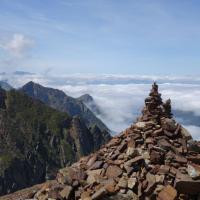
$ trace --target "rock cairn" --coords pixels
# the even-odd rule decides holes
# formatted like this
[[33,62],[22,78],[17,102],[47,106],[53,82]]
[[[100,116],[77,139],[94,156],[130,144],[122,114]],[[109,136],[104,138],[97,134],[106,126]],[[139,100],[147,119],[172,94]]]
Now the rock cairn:
[[129,128],[117,136],[113,137],[109,143],[103,146],[100,150],[95,153],[83,158],[78,162],[69,167],[59,170],[56,180],[52,183],[45,184],[39,191],[35,192],[31,197],[40,200],[44,200],[48,199],[53,200],[57,199],[64,200],[94,200],[98,199],[103,200],[124,200],[135,200],[140,199],[149,200],[153,199],[164,200],[173,200],[177,199],[182,200],[196,199],[200,198],[200,143],[193,141],[188,131],[179,124],[172,118],[170,99],[163,103],[156,83],[154,83],[148,98],[145,99],[145,106],[137,122]]

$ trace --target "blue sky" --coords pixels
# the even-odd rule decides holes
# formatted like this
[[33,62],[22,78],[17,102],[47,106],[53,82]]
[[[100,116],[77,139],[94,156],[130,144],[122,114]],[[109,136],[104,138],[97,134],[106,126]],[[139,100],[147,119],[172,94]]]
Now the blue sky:
[[0,0],[0,71],[10,71],[21,70],[40,73],[63,74],[77,73],[114,74],[136,74],[157,75],[161,74],[190,75],[200,75],[200,2],[196,0],[158,0],[154,1],[150,0],[58,0],[54,1],[50,0]]

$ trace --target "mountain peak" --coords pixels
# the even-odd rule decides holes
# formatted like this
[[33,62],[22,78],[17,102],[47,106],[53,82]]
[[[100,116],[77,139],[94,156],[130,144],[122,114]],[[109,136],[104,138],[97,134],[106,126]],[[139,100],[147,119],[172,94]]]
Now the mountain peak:
[[23,87],[31,86],[38,85],[40,85],[32,81],[30,81],[26,83]]
[[84,94],[77,98],[77,99],[81,100],[81,101],[89,103],[89,102],[93,102],[94,100],[92,96],[88,94]]
[[98,151],[88,156],[83,158],[78,162],[69,167],[64,168],[59,170],[55,183],[50,184],[46,183],[36,194],[30,197],[37,199],[57,198],[71,200],[79,199],[86,200],[109,200],[151,199],[168,200],[185,199],[196,199],[200,193],[200,142],[193,141],[188,131],[179,124],[172,118],[171,109],[171,101],[167,99],[167,102],[163,103],[156,83],[154,83],[149,96],[145,100],[145,105],[142,115],[137,122],[120,134],[114,137]]
[[12,73],[15,75],[34,75],[34,73],[23,71],[16,71]]

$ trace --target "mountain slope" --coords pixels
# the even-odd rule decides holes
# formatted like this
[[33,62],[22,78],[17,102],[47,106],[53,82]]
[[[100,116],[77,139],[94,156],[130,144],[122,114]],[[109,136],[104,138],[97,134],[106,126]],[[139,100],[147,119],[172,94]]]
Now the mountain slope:
[[[70,164],[78,159],[83,155],[90,153],[99,147],[99,143],[97,144],[95,133],[87,128],[84,121],[78,117],[71,117],[65,112],[60,112],[47,106],[43,103],[28,96],[20,92],[13,90],[7,92],[0,88],[0,194],[4,194],[15,191],[18,189],[30,186],[34,184],[42,182],[46,179],[54,177],[55,173],[58,168],[63,167]],[[98,134],[98,141],[102,142],[105,138],[102,139],[103,136]]]
[[80,116],[80,117],[86,124],[88,128],[93,128],[91,127],[96,126],[100,129],[103,136],[105,138],[104,141],[96,141],[100,144],[102,144],[109,140],[110,138],[109,130],[106,126],[102,121],[95,116],[93,112],[91,112],[89,108],[81,101],[66,95],[64,92],[57,89],[50,88],[44,87],[40,85],[33,82],[29,82],[20,89],[20,91],[21,91],[32,97],[40,100],[49,106],[56,109],[60,111],[69,113],[69,115],[74,116]]
[[[170,100],[163,103],[160,95],[158,92],[158,86],[154,83],[149,96],[145,100],[145,105],[141,115],[136,123],[114,138],[95,153],[83,158],[78,162],[69,167],[64,168],[59,170],[55,182],[46,184],[30,194],[29,198],[33,198],[37,200],[57,199],[64,200],[74,200],[78,199],[87,200],[119,200],[158,199],[156,200],[198,199],[200,192],[200,142],[193,141],[190,134],[172,117]],[[1,199],[4,200],[12,197],[15,199],[14,194]],[[21,190],[22,200],[25,193]]]
[[8,91],[12,89],[12,85],[11,87],[6,81],[0,81],[0,87],[5,90]]

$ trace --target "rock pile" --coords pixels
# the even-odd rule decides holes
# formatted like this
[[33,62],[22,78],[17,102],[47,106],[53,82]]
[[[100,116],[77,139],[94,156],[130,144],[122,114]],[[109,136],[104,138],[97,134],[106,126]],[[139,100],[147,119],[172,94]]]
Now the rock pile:
[[149,97],[145,99],[145,106],[142,113],[137,122],[119,135],[114,137],[109,143],[105,145],[97,152],[89,156],[83,158],[78,162],[69,167],[59,170],[56,181],[51,184],[45,185],[31,197],[40,200],[53,200],[57,199],[76,200],[94,200],[98,199],[103,200],[118,200],[132,200],[143,199],[148,200],[152,199],[165,200],[173,200],[177,199],[181,200],[194,199],[200,198],[200,143],[193,141],[189,132],[185,129],[172,118],[171,108],[171,104],[170,100],[164,103],[162,101],[161,96],[158,91],[158,86],[154,82]]

